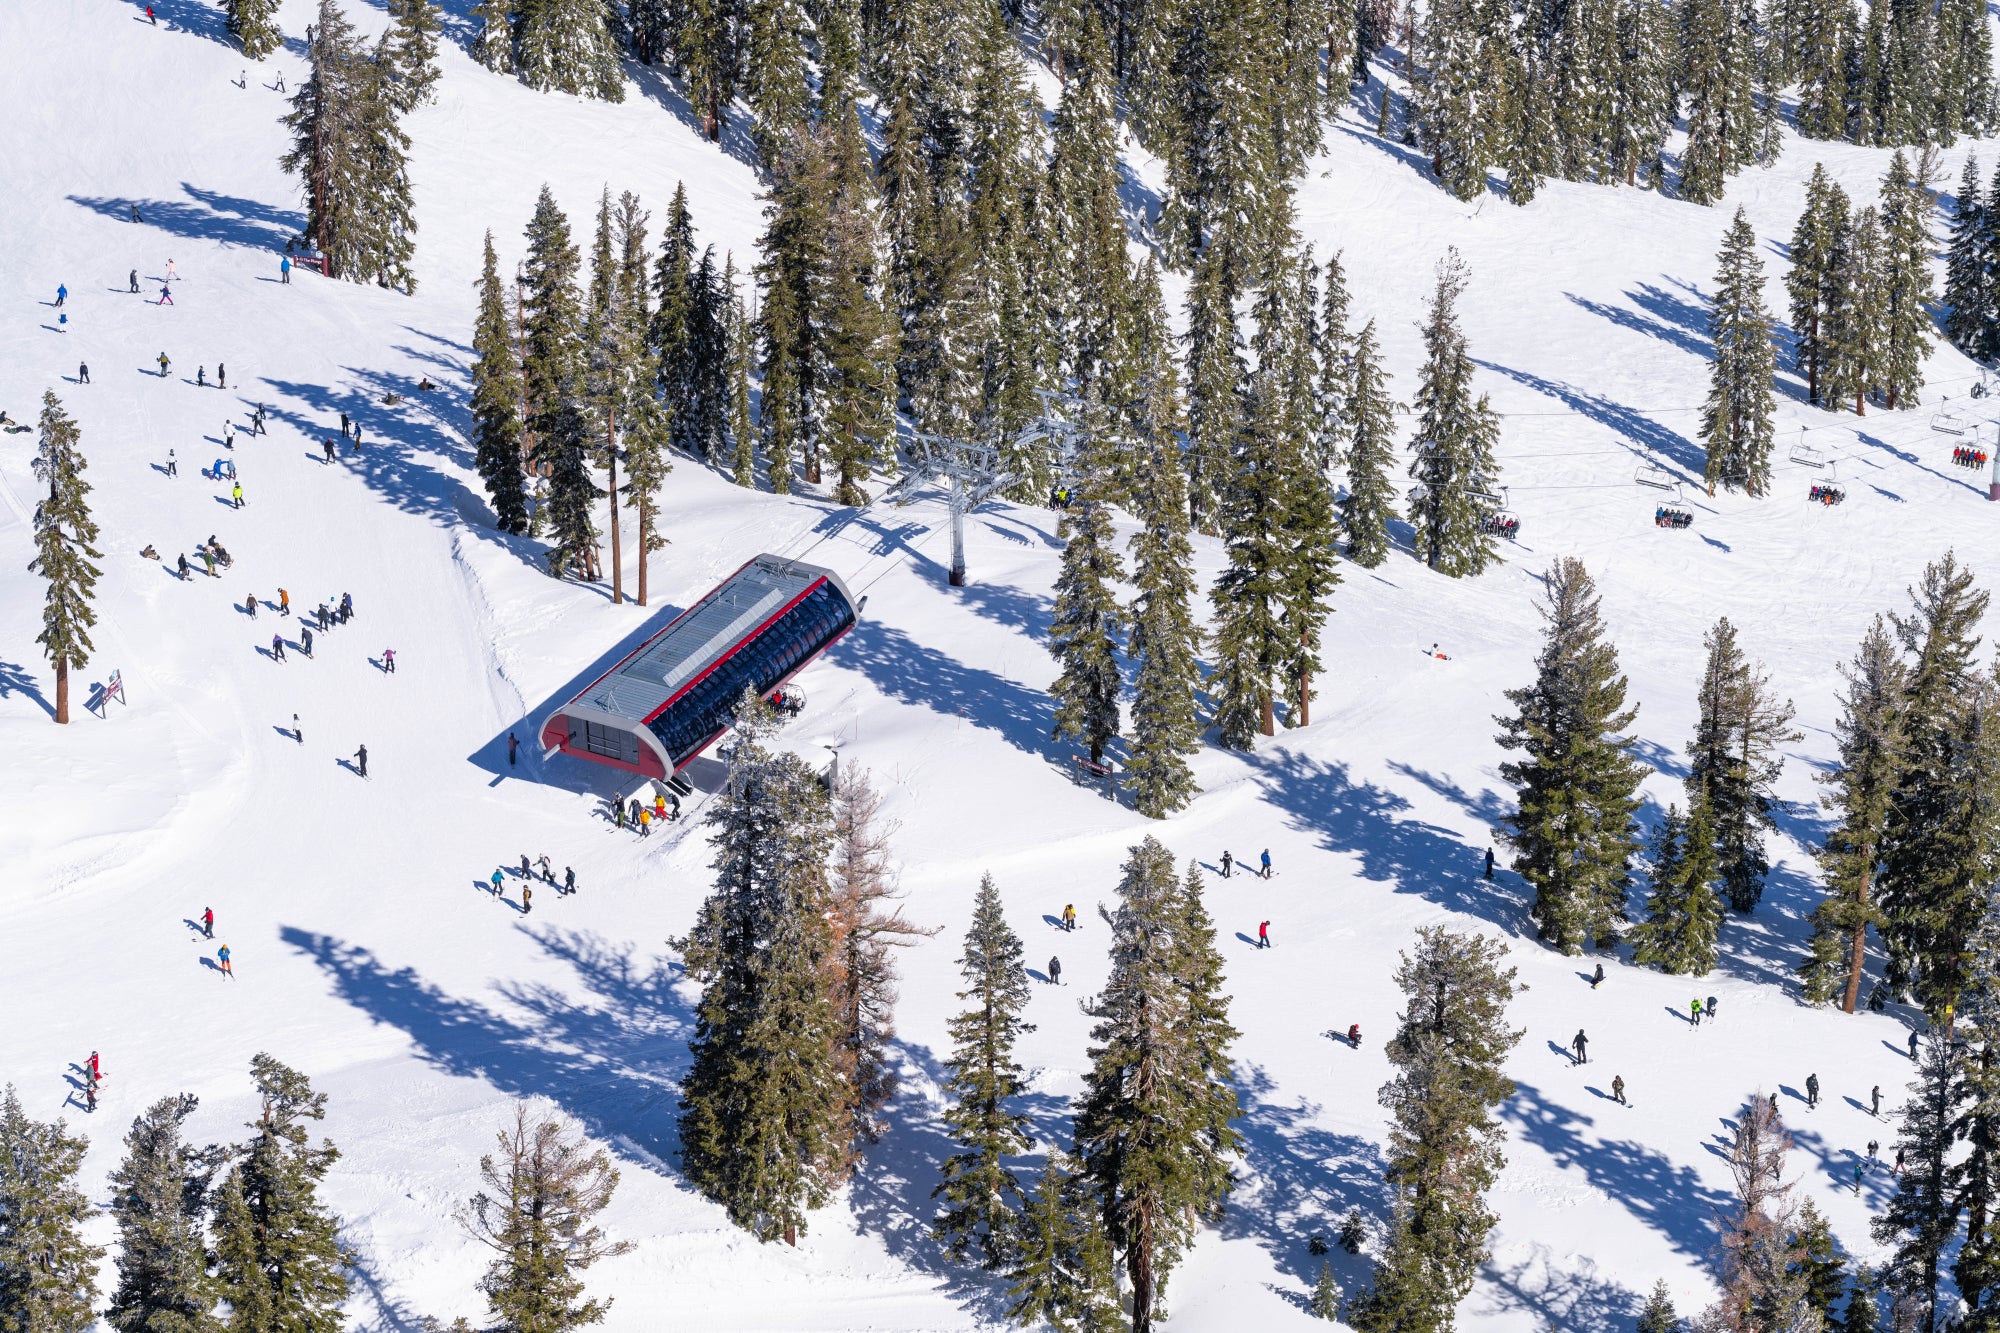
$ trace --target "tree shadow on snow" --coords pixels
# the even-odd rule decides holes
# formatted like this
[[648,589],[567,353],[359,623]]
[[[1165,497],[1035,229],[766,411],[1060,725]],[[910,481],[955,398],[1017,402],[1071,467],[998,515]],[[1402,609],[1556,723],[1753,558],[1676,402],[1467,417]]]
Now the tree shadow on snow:
[[[286,240],[302,233],[306,219],[300,211],[270,206],[259,201],[201,188],[184,181],[180,184],[186,199],[137,199],[68,195],[70,201],[117,222],[129,222],[131,205],[137,203],[143,218],[142,225],[164,230],[173,235],[275,251],[281,250]],[[219,16],[215,25],[220,32]]]
[[0,659],[0,700],[9,699],[18,693],[31,700],[49,716],[54,717],[54,708],[40,691],[32,675],[21,665]]
[[[195,0],[150,0],[150,7],[157,17],[159,25],[171,31],[189,32],[217,42],[233,45],[227,33],[224,15],[219,9]],[[135,12],[135,20],[144,23],[149,0],[124,0]]]
[[[1045,692],[1029,688],[983,668],[972,666],[918,641],[901,628],[866,618],[827,652],[827,660],[861,673],[888,698],[959,718],[998,734],[1025,753],[1044,756],[1053,718],[1053,705]],[[996,599],[1031,600],[996,589]]]
[[1594,1260],[1569,1255],[1557,1262],[1546,1245],[1532,1242],[1529,1256],[1506,1268],[1489,1260],[1483,1271],[1491,1306],[1494,1311],[1521,1310],[1536,1317],[1539,1326],[1574,1333],[1622,1333],[1631,1328],[1641,1305],[1639,1294],[1603,1274]]
[[623,72],[642,96],[659,105],[675,117],[695,139],[754,171],[757,163],[756,145],[750,134],[750,123],[737,106],[725,108],[726,119],[719,143],[712,143],[702,132],[700,122],[685,92],[682,82],[665,70],[644,65],[630,59],[623,61]]
[[507,1007],[503,1011],[475,998],[450,995],[409,967],[391,969],[365,947],[286,925],[280,938],[323,969],[340,997],[376,1022],[405,1032],[422,1062],[449,1076],[480,1079],[509,1096],[548,1098],[625,1158],[664,1176],[678,1147],[673,1108],[693,1026],[692,1008],[675,991],[681,973],[661,957],[642,957],[591,932],[523,927],[553,960],[569,965],[579,994],[573,996],[546,984],[503,980],[492,985]]

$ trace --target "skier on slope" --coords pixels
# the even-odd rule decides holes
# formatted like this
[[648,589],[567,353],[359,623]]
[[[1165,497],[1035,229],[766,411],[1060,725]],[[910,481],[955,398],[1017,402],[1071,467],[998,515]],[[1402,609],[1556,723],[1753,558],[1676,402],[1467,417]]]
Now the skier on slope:
[[129,277],[129,294],[138,294],[140,290],[138,277],[136,268],[132,268]]
[[55,308],[62,309],[66,303],[67,293],[66,285],[59,284],[56,295]]
[[1705,1005],[1705,1011],[1708,1018],[1711,1022],[1715,1020],[1716,1014],[1717,998],[1712,995],[1707,997]]
[[358,748],[355,758],[358,768],[358,775],[365,779],[368,775],[367,768],[367,750],[365,744],[361,744]]
[[214,915],[211,908],[205,907],[202,917],[204,937],[209,939],[213,939],[213,927]]
[[524,915],[531,912],[532,896],[532,886],[524,883],[523,890],[523,894],[522,911]]
[[1232,874],[1233,859],[1230,851],[1224,850],[1220,862],[1222,877],[1230,878]]
[[1691,1019],[1693,1026],[1698,1027],[1701,1021],[1702,1013],[1702,1001],[1698,996],[1690,1001]]
[[313,636],[311,628],[301,623],[300,628],[300,651],[310,660],[313,656]]
[[275,661],[281,663],[285,662],[285,645],[281,634],[274,634],[271,647],[272,655]]
[[503,888],[503,870],[496,868],[490,879],[492,895],[496,898],[502,896]]
[[1260,950],[1271,947],[1268,933],[1269,921],[1265,920],[1259,924],[1257,946]]
[[1588,1063],[1587,1054],[1587,1036],[1580,1028],[1572,1043],[1575,1064],[1581,1064]]
[[573,868],[566,866],[565,870],[563,890],[566,896],[576,894],[576,880]]
[[1267,880],[1271,878],[1272,871],[1271,856],[1267,847],[1261,854],[1261,877]]

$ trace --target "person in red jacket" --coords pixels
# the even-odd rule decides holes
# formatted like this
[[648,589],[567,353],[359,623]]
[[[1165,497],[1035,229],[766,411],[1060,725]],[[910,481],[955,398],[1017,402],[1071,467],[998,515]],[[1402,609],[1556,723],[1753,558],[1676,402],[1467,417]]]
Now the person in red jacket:
[[1260,922],[1259,928],[1258,947],[1262,949],[1270,947],[1268,932],[1269,920]]
[[205,938],[213,939],[213,922],[214,918],[212,909],[205,907],[202,919]]

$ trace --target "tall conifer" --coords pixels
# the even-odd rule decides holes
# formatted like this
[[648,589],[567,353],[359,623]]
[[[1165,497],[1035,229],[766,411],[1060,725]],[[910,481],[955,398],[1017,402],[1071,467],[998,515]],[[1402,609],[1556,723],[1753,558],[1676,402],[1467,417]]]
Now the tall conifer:
[[474,335],[475,361],[472,372],[472,412],[474,420],[475,462],[502,532],[519,535],[527,530],[521,411],[522,387],[512,325],[505,303],[505,290],[498,273],[495,248],[490,228],[485,235],[478,317]]
[[1762,297],[1763,267],[1756,251],[1756,237],[1740,207],[1719,254],[1714,296],[1708,310],[1709,332],[1714,348],[1709,394],[1703,410],[1702,431],[1707,455],[1706,480],[1711,496],[1718,482],[1759,496],[1769,488],[1773,429],[1775,357],[1771,341],[1771,321]]
[[1733,910],[1748,913],[1761,897],[1768,862],[1763,849],[1763,832],[1775,827],[1773,785],[1783,764],[1778,746],[1799,737],[1789,728],[1794,710],[1789,700],[1777,701],[1760,666],[1751,664],[1738,646],[1735,626],[1724,616],[1703,639],[1708,652],[1698,696],[1699,718],[1688,748],[1690,760],[1687,784],[1691,808],[1704,807],[1712,821],[1716,873]]
[[69,1133],[65,1122],[42,1123],[27,1116],[11,1084],[0,1090],[0,1327],[31,1333],[82,1333],[94,1323],[92,1304],[96,1267],[104,1249],[87,1243],[81,1231],[93,1210],[77,1180],[88,1141]]
[[134,1121],[125,1138],[126,1156],[110,1177],[113,1195],[109,1210],[118,1226],[117,1287],[104,1317],[120,1333],[219,1333],[222,1323],[214,1314],[216,1295],[208,1273],[204,1229],[208,1189],[218,1161],[216,1149],[200,1150],[184,1140],[181,1125],[196,1109],[197,1099],[189,1093],[162,1098]]
[[1961,1057],[1952,1039],[1941,1030],[1933,1030],[1922,1043],[1910,1098],[1898,1115],[1897,1146],[1905,1164],[1888,1207],[1869,1224],[1876,1244],[1893,1246],[1893,1254],[1882,1270],[1885,1285],[1915,1309],[1914,1328],[1936,1333],[1943,1254],[1954,1238],[1960,1209],[1953,1193],[1955,1127],[1962,1100]]
[[533,88],[616,102],[624,100],[624,86],[619,49],[612,35],[610,6],[603,0],[520,0],[517,12],[517,67],[521,81]]
[[1124,628],[1122,611],[1116,600],[1116,586],[1123,576],[1108,492],[1110,487],[1105,443],[1094,436],[1101,424],[1095,420],[1085,428],[1090,437],[1081,448],[1073,500],[1063,512],[1057,534],[1065,542],[1050,627],[1050,650],[1061,670],[1050,690],[1056,704],[1052,739],[1075,738],[1087,747],[1091,761],[1100,763],[1107,747],[1119,734],[1122,679],[1117,658],[1117,638]]
[[1348,395],[1349,445],[1346,461],[1346,490],[1339,502],[1340,529],[1348,544],[1348,558],[1364,568],[1375,568],[1384,562],[1390,550],[1389,524],[1395,516],[1395,492],[1389,473],[1394,461],[1396,404],[1390,399],[1372,319],[1364,326],[1355,343]]
[[282,46],[283,40],[277,21],[278,0],[224,0],[226,30],[239,44],[248,58],[259,61]]
[[1631,929],[1634,963],[1658,967],[1664,972],[1703,976],[1715,965],[1721,909],[1713,884],[1716,870],[1713,828],[1707,807],[1698,800],[1686,818],[1671,806],[1654,834],[1650,871],[1651,889],[1646,905],[1646,919]]
[[1416,553],[1429,567],[1452,577],[1480,574],[1497,557],[1494,538],[1483,529],[1484,497],[1495,494],[1498,483],[1494,453],[1499,421],[1483,395],[1475,402],[1472,391],[1472,362],[1456,309],[1469,278],[1466,267],[1454,247],[1439,263],[1423,333],[1426,352],[1414,404],[1418,422],[1410,474],[1419,484],[1410,515],[1416,530]]
[[49,489],[36,505],[33,520],[36,554],[27,567],[46,583],[41,632],[35,637],[56,672],[54,722],[67,724],[70,668],[87,665],[94,650],[89,631],[96,621],[93,599],[99,568],[91,562],[102,557],[93,545],[100,533],[87,499],[92,487],[82,476],[87,467],[80,448],[80,431],[52,391],[44,391],[37,451],[31,467],[35,478]]

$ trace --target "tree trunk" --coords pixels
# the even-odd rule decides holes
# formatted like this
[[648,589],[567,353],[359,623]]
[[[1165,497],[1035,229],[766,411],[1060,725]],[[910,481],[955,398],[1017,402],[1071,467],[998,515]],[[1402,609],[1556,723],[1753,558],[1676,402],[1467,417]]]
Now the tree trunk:
[[622,549],[620,536],[615,423],[615,407],[607,413],[607,447],[610,514],[610,539],[614,606],[624,602],[622,590]]
[[1151,1333],[1151,1320],[1155,1289],[1150,1219],[1142,1215],[1133,1227],[1127,1254],[1127,1273],[1132,1285],[1131,1333]]
[[648,576],[651,506],[649,501],[639,505],[639,540],[637,586],[637,605],[643,607],[648,604]]
[[1865,402],[1866,389],[1857,389],[1856,394],[1856,410],[1857,416],[1865,416],[1866,413]]
[[1260,733],[1265,736],[1275,736],[1274,701],[1270,695],[1266,694],[1262,701],[1262,716],[1260,728]]
[[[1302,668],[1299,677],[1299,705],[1297,726],[1310,726],[1310,675]],[[1306,646],[1309,648],[1309,638]]]
[[58,657],[55,662],[56,674],[56,688],[55,723],[65,724],[69,721],[68,708],[69,681],[68,676],[68,662],[66,658]]
[[[1852,937],[1849,975],[1843,1001],[1843,1011],[1851,1015],[1856,1012],[1856,1005],[1864,969],[1866,925],[1865,922],[1856,926]],[[1864,905],[1872,890],[1872,875],[1864,874],[1862,893]],[[1866,849],[1871,859],[1873,855],[1873,844]]]

